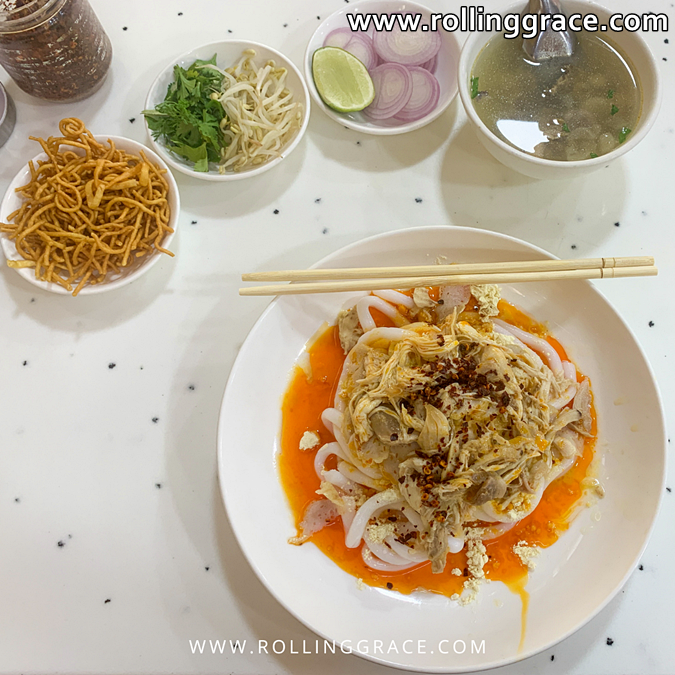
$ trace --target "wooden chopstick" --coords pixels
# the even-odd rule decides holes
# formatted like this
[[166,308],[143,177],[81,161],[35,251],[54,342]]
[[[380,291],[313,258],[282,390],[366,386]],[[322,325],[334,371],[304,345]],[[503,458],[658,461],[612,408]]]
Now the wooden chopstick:
[[653,266],[646,266],[594,268],[564,270],[471,274],[458,274],[442,276],[398,277],[367,280],[350,280],[331,282],[297,283],[243,288],[238,291],[241,296],[272,296],[340,292],[384,290],[391,289],[407,290],[412,288],[445,285],[508,284],[537,281],[550,281],[611,278],[656,276],[659,270]]
[[485,274],[515,272],[527,272],[631,267],[654,266],[654,257],[613,257],[611,258],[594,258],[570,260],[541,260],[510,262],[479,263],[393,267],[380,267],[337,269],[322,269],[275,271],[242,274],[242,281],[301,281],[361,279],[430,276],[442,276],[466,274]]

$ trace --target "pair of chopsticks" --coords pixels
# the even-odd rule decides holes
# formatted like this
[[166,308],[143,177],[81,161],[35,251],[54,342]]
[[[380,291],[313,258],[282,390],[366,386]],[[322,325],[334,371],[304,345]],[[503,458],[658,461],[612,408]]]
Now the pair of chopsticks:
[[494,284],[507,284],[537,281],[550,281],[655,276],[659,273],[653,257],[618,257],[568,260],[541,260],[531,261],[395,267],[274,271],[244,274],[241,281],[290,282],[297,283],[240,288],[240,296],[270,296],[353,291],[367,291],[393,289],[405,290],[421,287],[453,285]]

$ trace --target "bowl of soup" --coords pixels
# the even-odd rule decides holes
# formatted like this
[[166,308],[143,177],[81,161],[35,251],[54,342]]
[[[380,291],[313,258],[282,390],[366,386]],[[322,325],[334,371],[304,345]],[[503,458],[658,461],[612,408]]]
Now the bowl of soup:
[[[464,45],[459,64],[459,93],[470,121],[483,145],[500,162],[524,175],[539,179],[563,179],[586,174],[605,166],[632,149],[646,136],[658,115],[661,99],[661,84],[656,61],[644,39],[636,32],[610,30],[611,12],[587,0],[568,0],[563,7],[567,16],[593,14],[597,15],[599,27],[607,26],[607,30],[575,32],[576,44],[572,57],[559,57],[536,63],[528,58],[522,46],[522,38],[509,39],[504,36],[506,30],[473,33]],[[501,17],[522,12],[525,4],[522,0],[499,11]]]

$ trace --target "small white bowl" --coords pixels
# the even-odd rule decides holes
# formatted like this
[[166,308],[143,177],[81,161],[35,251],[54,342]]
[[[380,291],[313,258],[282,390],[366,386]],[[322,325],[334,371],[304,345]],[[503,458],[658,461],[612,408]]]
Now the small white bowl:
[[174,79],[173,74],[174,66],[189,67],[196,59],[207,60],[217,54],[217,64],[222,70],[231,67],[241,56],[243,50],[254,49],[261,63],[271,60],[288,71],[286,83],[289,90],[303,106],[303,121],[293,138],[287,143],[282,155],[254,168],[221,174],[215,164],[206,172],[196,172],[192,163],[170,152],[161,140],[155,140],[145,121],[146,128],[152,147],[162,156],[166,163],[181,173],[203,180],[219,182],[237,180],[258,175],[277,165],[297,147],[308,126],[310,111],[310,100],[307,86],[298,68],[286,57],[278,51],[262,44],[250,41],[233,39],[215,42],[199,47],[171,60],[167,66],[157,77],[150,88],[145,105],[145,109],[153,109],[165,99],[167,88]]
[[[648,133],[657,118],[661,103],[662,91],[657,63],[648,45],[639,33],[608,31],[597,34],[605,36],[623,50],[637,74],[642,88],[643,98],[642,110],[637,126],[625,142],[611,152],[596,158],[578,161],[556,161],[535,157],[519,150],[499,138],[485,125],[476,112],[471,98],[470,83],[472,69],[476,59],[489,40],[498,33],[474,32],[468,39],[463,48],[459,64],[459,90],[461,99],[470,121],[483,145],[501,163],[526,176],[538,179],[566,179],[588,174],[611,163],[638,145]],[[612,12],[589,0],[566,0],[564,8],[567,16],[576,13],[597,15],[600,25],[607,25]],[[504,9],[492,8],[502,14],[521,13],[524,3],[520,1],[514,4],[503,5]]]
[[[178,222],[180,210],[180,198],[177,184],[167,165],[155,152],[138,142],[124,137],[96,135],[95,139],[102,144],[111,139],[117,148],[131,154],[139,156],[142,150],[150,161],[165,170],[164,176],[169,186],[168,200],[171,211],[169,225],[175,231],[165,235],[161,245],[167,249],[173,239]],[[122,269],[120,274],[108,273],[107,281],[97,284],[84,286],[77,296],[98,294],[126,286],[148,272],[165,254],[157,251],[151,254],[137,258],[128,266]],[[23,199],[15,190],[29,182],[31,174],[27,163],[16,175],[11,182],[0,205],[0,222],[9,223],[8,216],[22,205]],[[32,284],[44,290],[62,295],[72,295],[72,293],[56,283],[37,280],[33,268],[13,268],[19,275]],[[0,233],[0,241],[4,255],[7,260],[24,260],[17,252],[13,241],[4,233]],[[38,161],[48,159],[43,152],[31,159],[36,165]]]
[[373,121],[361,113],[339,113],[328,107],[321,98],[314,83],[312,72],[312,58],[315,51],[323,46],[326,36],[335,29],[349,27],[346,14],[391,13],[408,12],[421,13],[423,23],[429,23],[431,10],[414,2],[394,0],[365,0],[354,4],[349,4],[331,15],[319,26],[308,43],[305,55],[305,75],[312,98],[325,114],[338,123],[356,131],[374,135],[394,135],[406,133],[424,127],[436,119],[447,109],[458,93],[457,70],[461,49],[455,34],[439,29],[442,39],[442,44],[438,56],[438,64],[434,73],[440,85],[440,97],[436,108],[423,118],[412,122],[404,123],[394,119]]

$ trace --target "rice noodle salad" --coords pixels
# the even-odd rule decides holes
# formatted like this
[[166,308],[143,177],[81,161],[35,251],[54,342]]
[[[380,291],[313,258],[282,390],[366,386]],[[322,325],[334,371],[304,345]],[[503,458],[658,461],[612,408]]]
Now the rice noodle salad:
[[282,155],[283,149],[301,126],[303,117],[303,105],[293,100],[293,95],[286,87],[287,70],[276,66],[271,59],[259,68],[255,61],[256,51],[248,49],[242,52],[241,58],[231,67],[223,71],[222,93],[212,94],[222,105],[227,116],[221,121],[221,129],[226,141],[219,172],[236,171],[263,164]]
[[[584,442],[594,435],[590,384],[570,361],[563,360],[548,340],[499,319],[500,289],[494,285],[417,290],[413,292],[376,291],[351,303],[338,315],[337,330],[345,358],[331,407],[325,409],[320,418],[335,440],[321,445],[317,434],[306,433],[300,449],[316,451],[313,467],[321,484],[290,543],[300,544],[325,527],[341,520],[346,548],[359,550],[366,567],[384,573],[403,571],[430,562],[433,574],[445,573],[448,555],[464,551],[469,565],[464,585],[474,596],[488,558],[484,543],[502,536],[534,511],[548,486],[572,467],[584,450]],[[372,314],[388,317],[393,326],[378,326]]]

